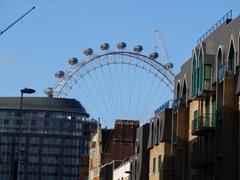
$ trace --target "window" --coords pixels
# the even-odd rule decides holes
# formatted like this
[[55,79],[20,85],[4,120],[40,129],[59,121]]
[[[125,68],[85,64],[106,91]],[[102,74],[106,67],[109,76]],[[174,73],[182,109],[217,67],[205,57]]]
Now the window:
[[7,119],[4,120],[4,125],[8,125],[9,124],[9,120]]
[[[238,45],[238,60],[237,65],[239,65],[240,64],[239,60],[240,62],[240,32],[239,32]],[[236,51],[236,53],[237,53],[237,52]]]
[[158,117],[157,122],[157,143],[156,141],[157,145],[160,141],[160,135],[161,131],[160,126],[159,120],[160,121]]
[[205,65],[204,74],[204,78],[208,80],[212,79],[211,78],[211,66],[209,65]]
[[192,97],[195,97],[196,96],[197,82],[197,70],[196,57],[194,52],[193,62],[192,67]]
[[187,99],[187,95],[186,92],[187,94],[186,90],[187,92],[186,88],[187,89],[185,80],[184,79],[183,88],[183,93],[182,97],[183,99],[183,103],[186,104]]
[[204,60],[203,55],[203,51],[201,48],[199,59],[199,76],[198,83],[199,81],[198,86],[199,84],[198,91],[201,92],[202,92],[203,88],[204,78]]
[[210,90],[211,88],[211,65],[205,65],[204,68],[204,89],[206,90]]
[[228,72],[232,74],[235,73],[236,73],[236,67],[235,69],[236,63],[236,55],[233,43],[233,41],[231,41],[231,42],[228,58]]
[[195,110],[194,113],[194,118],[192,124],[192,130],[195,131],[198,129],[198,110]]
[[162,166],[162,155],[159,155],[158,158],[158,171],[161,171],[163,167]]
[[156,171],[156,158],[153,158],[153,173],[157,172]]
[[180,83],[178,81],[177,86],[177,100],[179,98],[180,94]]

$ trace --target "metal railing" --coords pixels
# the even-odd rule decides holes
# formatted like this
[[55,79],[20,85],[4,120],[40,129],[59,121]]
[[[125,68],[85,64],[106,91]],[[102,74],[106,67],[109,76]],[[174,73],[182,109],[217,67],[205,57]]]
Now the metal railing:
[[201,129],[205,127],[215,127],[216,125],[216,117],[215,113],[205,113],[201,115],[196,118],[193,119],[192,124],[192,131],[196,131]]
[[173,109],[177,109],[181,106],[183,106],[187,103],[183,100],[185,99],[179,98],[174,100],[172,105]]
[[212,88],[211,84],[211,80],[209,79],[204,79],[204,90],[211,90],[211,86]]
[[229,11],[216,23],[207,31],[197,40],[197,44],[198,44],[200,43],[204,40],[215,30],[222,24],[227,20],[232,19],[232,10]]
[[227,72],[227,63],[223,64],[218,67],[218,81],[221,82],[223,81],[225,76]]

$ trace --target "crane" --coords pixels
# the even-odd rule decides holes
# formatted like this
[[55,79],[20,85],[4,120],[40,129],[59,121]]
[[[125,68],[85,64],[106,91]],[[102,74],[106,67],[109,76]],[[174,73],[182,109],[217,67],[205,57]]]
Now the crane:
[[25,13],[15,21],[4,29],[3,31],[0,31],[0,36],[4,33],[14,25],[20,20],[24,17],[34,9],[35,9],[35,6],[32,7],[32,8]]
[[170,63],[167,49],[165,45],[164,41],[159,29],[155,28],[154,31],[157,42],[156,48],[158,47],[160,49],[163,59],[165,68],[168,70],[171,70],[169,69],[173,68],[173,64],[171,63]]

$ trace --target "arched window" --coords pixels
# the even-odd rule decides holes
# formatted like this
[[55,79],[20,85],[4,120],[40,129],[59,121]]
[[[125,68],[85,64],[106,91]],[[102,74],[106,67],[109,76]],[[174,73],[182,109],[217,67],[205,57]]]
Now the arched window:
[[223,59],[222,50],[223,49],[219,48],[217,56],[217,61],[218,69],[223,63]]
[[240,63],[240,33],[239,31],[238,44],[238,66]]
[[186,104],[187,98],[187,93],[186,95],[187,91],[186,88],[187,90],[186,85],[186,83],[184,79],[183,88],[183,96],[182,94],[183,99],[183,103]]
[[204,62],[203,51],[201,48],[199,58],[199,77],[198,82],[199,80],[198,87],[199,92],[202,92],[204,83]]
[[153,147],[154,144],[154,121],[152,121],[151,126],[151,143]]
[[177,99],[179,99],[180,93],[180,83],[178,81],[177,86],[177,93],[176,96],[177,94]]
[[222,80],[223,76],[222,78],[224,72],[223,57],[222,48],[220,48],[218,49],[217,58],[217,78],[218,80]]
[[160,121],[158,117],[157,119],[157,145],[160,141],[160,133],[161,129],[160,131],[160,125],[159,121]]
[[164,136],[163,138],[163,130],[164,132],[163,126],[163,122],[161,120],[159,128],[159,143],[162,139],[163,141]]
[[134,166],[135,168],[135,174],[134,172],[135,176],[135,179],[137,179],[138,171],[138,165],[137,158],[135,158]]
[[233,43],[233,41],[231,41],[229,52],[228,57],[228,72],[231,74],[235,73],[236,67],[235,69],[236,63],[236,56],[235,49]]
[[192,69],[192,97],[195,97],[196,96],[197,88],[197,66],[195,52],[193,56]]

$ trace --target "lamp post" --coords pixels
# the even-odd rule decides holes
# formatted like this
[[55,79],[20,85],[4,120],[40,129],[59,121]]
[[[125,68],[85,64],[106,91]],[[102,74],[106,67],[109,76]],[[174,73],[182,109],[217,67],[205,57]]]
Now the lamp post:
[[18,143],[19,141],[18,150],[18,158],[15,157],[13,171],[13,180],[17,180],[19,179],[20,167],[20,161],[21,151],[20,153],[21,149],[21,137],[22,121],[22,111],[23,99],[23,95],[26,94],[32,94],[36,92],[34,89],[26,88],[20,90],[21,94],[20,102],[19,115],[19,129],[18,138],[19,136]]

